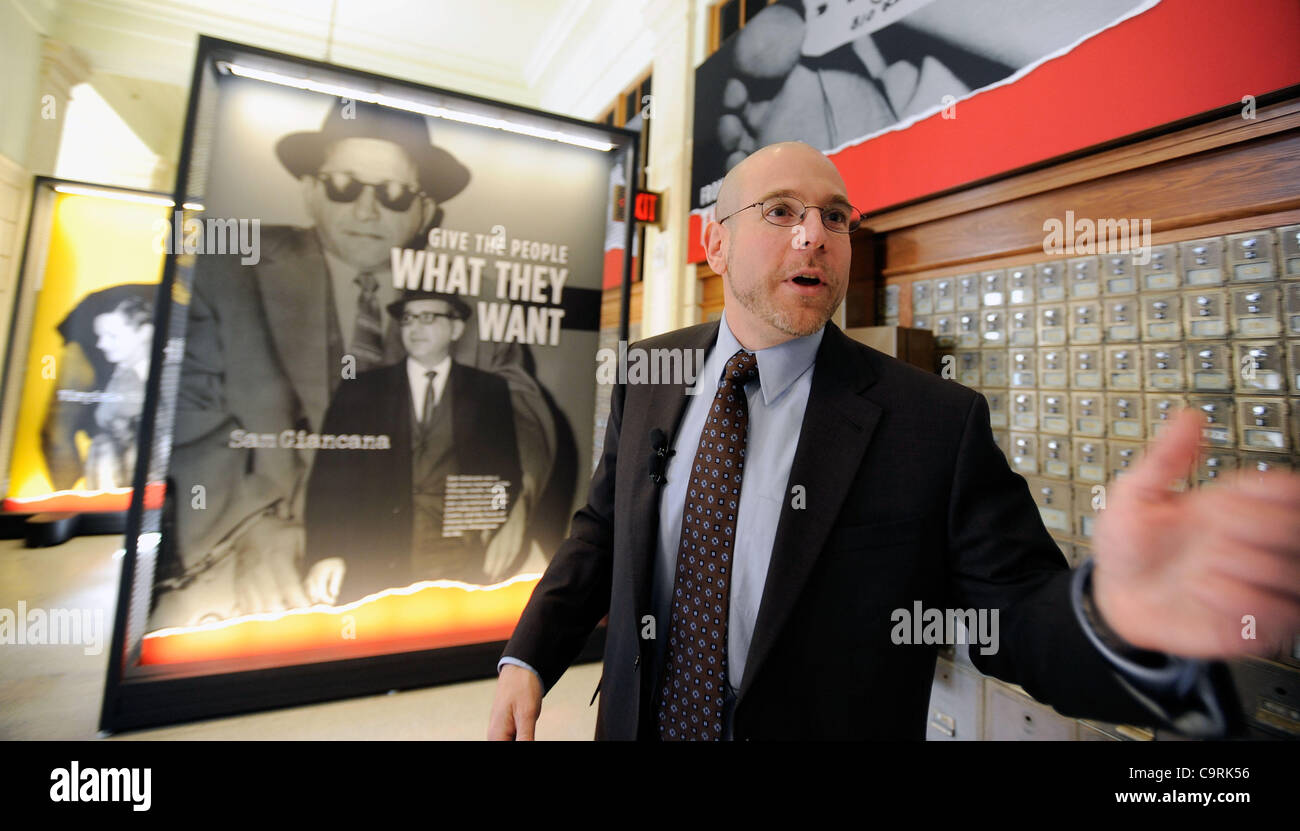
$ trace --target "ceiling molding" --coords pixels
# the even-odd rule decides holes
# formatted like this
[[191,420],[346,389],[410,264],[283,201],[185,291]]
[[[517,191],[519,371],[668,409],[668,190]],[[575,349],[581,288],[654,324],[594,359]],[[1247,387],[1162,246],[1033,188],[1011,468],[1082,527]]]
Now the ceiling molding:
[[523,67],[524,82],[531,88],[535,88],[540,78],[555,57],[573,34],[579,22],[587,13],[591,5],[591,0],[570,0],[539,39],[538,46]]

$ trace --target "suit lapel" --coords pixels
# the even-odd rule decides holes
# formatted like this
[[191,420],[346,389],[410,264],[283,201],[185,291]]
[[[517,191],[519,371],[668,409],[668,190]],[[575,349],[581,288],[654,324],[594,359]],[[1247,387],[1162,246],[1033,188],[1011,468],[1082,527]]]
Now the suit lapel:
[[264,309],[281,364],[309,419],[311,429],[318,430],[329,400],[329,371],[340,372],[342,367],[328,367],[327,347],[324,341],[327,313],[334,313],[333,309],[326,310],[326,282],[330,279],[326,263],[313,231],[303,230],[294,235],[292,243],[258,266],[256,272]]
[[[650,604],[651,572],[657,546],[660,486],[650,481],[648,473],[635,479],[636,486],[630,511],[633,591],[644,607]],[[659,384],[654,387],[648,403],[639,414],[624,412],[624,429],[629,430],[628,439],[631,448],[643,448],[644,458],[649,458],[653,451],[649,436],[651,430],[658,427],[667,435],[670,447],[676,442],[678,429],[692,396],[687,396],[688,384]],[[682,349],[702,349],[708,352],[715,346],[720,322],[693,327],[685,332],[683,342],[675,347]],[[688,442],[689,446],[677,446],[677,454],[693,457],[697,449],[694,442]],[[712,396],[713,386],[708,380],[696,378],[702,385],[700,394]]]
[[816,361],[813,378],[788,485],[804,487],[806,506],[796,510],[787,491],[776,533],[770,563],[738,697],[743,699],[782,630],[823,547],[842,506],[882,412],[880,406],[859,394],[875,381],[874,373],[845,335],[832,323],[828,323]]

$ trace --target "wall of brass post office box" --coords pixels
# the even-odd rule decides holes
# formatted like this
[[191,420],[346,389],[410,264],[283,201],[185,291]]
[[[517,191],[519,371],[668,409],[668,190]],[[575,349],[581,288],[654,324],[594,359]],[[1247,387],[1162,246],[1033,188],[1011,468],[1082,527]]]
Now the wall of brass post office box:
[[[994,440],[1026,482],[1050,534],[1072,566],[1085,561],[1109,486],[1136,464],[1181,408],[1193,409],[1205,418],[1201,459],[1188,485],[1208,489],[1238,470],[1300,470],[1300,202],[1300,167],[1277,163],[1281,137],[1300,135],[1300,96],[1291,95],[1279,111],[1278,133],[1260,134],[1257,126],[1228,116],[1187,132],[1187,140],[1170,143],[1167,136],[1070,161],[882,212],[870,218],[880,274],[903,295],[902,323],[926,322],[953,356],[955,380],[987,395]],[[1111,724],[1078,725],[1025,698],[1020,691],[986,680],[984,729],[986,738],[1073,737],[1150,738],[1150,732],[1127,735]],[[1131,250],[1109,250],[1104,245],[1049,254],[1041,238],[1043,212],[1068,208],[1078,215],[1151,217],[1152,233]],[[1287,727],[1300,720],[1272,703],[1255,709]],[[1300,634],[1293,666],[1300,667]]]
[[[1145,448],[1183,407],[1196,408],[1205,418],[1204,453],[1193,478],[1195,487],[1208,487],[1234,470],[1300,470],[1300,225],[1205,237],[1153,246],[1145,264],[1128,254],[1057,259],[914,282],[910,288],[914,313],[932,322],[942,280],[956,380],[983,392],[989,401],[991,427],[1012,468],[1024,476],[1046,527],[1072,566],[1086,559],[1107,486],[1138,462]],[[985,694],[985,728],[990,737],[1019,738],[1071,732],[1074,724],[1004,688]],[[943,710],[930,732],[952,730],[952,713]],[[1096,724],[1081,731],[1106,735]],[[1009,718],[1030,717],[1029,728]]]

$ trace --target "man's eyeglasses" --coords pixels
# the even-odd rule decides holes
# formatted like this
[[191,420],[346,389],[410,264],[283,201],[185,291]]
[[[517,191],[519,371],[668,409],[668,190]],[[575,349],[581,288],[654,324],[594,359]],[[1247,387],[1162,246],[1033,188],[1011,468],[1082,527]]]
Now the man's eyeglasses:
[[402,326],[407,326],[412,325],[417,321],[422,324],[427,325],[431,325],[435,323],[438,318],[446,318],[453,321],[459,319],[459,315],[443,312],[426,311],[417,313],[404,312],[398,319]]
[[315,177],[324,184],[327,197],[333,202],[350,203],[357,200],[365,187],[373,188],[376,201],[386,208],[399,212],[407,210],[415,199],[421,192],[404,183],[391,181],[376,183],[364,182],[345,172],[321,172]]
[[721,223],[750,208],[759,207],[761,215],[770,224],[782,227],[792,227],[802,223],[808,209],[815,208],[819,211],[823,225],[829,230],[836,233],[847,234],[857,230],[861,223],[862,215],[860,211],[847,203],[838,202],[825,206],[808,206],[793,197],[781,196],[750,204],[717,221]]

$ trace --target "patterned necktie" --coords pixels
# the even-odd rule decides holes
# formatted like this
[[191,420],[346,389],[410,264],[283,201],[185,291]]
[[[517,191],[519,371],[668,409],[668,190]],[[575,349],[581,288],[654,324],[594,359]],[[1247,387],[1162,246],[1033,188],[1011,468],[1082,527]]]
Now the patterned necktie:
[[379,286],[377,279],[370,272],[361,272],[353,281],[359,288],[355,324],[350,346],[356,361],[357,371],[363,371],[379,366],[382,362],[384,354],[382,323],[377,295]]
[[434,381],[437,374],[437,370],[430,370],[425,373],[427,380],[421,423],[421,430],[427,432],[432,421],[435,404],[435,388]]
[[672,599],[672,618],[657,717],[661,740],[719,740],[722,736],[722,710],[726,679],[727,632],[732,555],[747,434],[748,408],[744,385],[758,377],[756,355],[740,350],[728,360],[701,436],[690,477],[684,509]]

